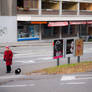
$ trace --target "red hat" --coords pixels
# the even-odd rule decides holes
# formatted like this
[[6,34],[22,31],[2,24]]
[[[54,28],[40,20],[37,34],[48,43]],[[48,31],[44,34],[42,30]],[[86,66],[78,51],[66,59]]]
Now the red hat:
[[9,46],[4,47],[8,49],[9,49]]

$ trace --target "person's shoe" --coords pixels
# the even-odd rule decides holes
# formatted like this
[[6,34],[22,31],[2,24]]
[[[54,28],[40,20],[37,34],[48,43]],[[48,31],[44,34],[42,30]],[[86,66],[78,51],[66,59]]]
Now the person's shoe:
[[9,73],[11,72],[7,72],[5,73]]

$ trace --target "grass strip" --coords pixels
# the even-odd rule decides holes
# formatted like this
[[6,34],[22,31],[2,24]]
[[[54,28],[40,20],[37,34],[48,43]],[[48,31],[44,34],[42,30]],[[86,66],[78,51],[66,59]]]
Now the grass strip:
[[61,65],[57,67],[58,66],[54,67],[46,68],[44,69],[32,72],[32,73],[36,73],[47,74],[69,74],[83,72],[92,71],[92,61],[88,61],[90,62],[84,62],[72,64],[67,64]]

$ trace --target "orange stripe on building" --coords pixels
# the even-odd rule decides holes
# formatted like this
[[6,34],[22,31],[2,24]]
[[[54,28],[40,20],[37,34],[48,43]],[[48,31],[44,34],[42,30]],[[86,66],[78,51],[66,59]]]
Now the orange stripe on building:
[[31,22],[31,24],[47,24],[47,22]]

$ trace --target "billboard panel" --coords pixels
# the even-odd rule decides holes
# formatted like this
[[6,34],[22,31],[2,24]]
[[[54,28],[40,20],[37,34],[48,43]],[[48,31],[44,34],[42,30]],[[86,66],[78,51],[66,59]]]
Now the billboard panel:
[[76,45],[75,51],[75,55],[78,56],[84,55],[83,54],[83,40],[79,39],[75,41],[75,47]]
[[66,51],[65,56],[68,57],[74,56],[74,51],[75,47],[73,46],[75,46],[74,42],[75,44],[74,39],[67,39],[66,41],[66,45],[65,48],[66,46],[65,51],[66,49],[65,53]]
[[54,59],[62,58],[63,56],[63,40],[54,40],[54,52],[53,54],[54,56],[53,55]]

